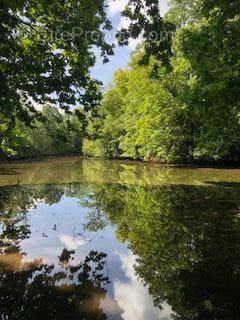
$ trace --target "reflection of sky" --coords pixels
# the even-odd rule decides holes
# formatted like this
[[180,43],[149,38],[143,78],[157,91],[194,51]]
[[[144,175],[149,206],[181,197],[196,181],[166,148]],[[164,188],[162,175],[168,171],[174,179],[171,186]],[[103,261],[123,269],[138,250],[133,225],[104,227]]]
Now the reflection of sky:
[[79,199],[62,197],[61,202],[50,206],[42,203],[40,203],[36,209],[32,209],[29,213],[29,221],[31,228],[31,235],[29,239],[25,239],[21,245],[22,251],[27,253],[26,260],[32,260],[36,258],[43,258],[44,263],[53,264],[58,264],[58,257],[64,248],[71,250],[75,250],[73,264],[79,264],[91,250],[103,252],[107,253],[107,266],[105,272],[111,281],[106,298],[102,303],[102,307],[110,320],[120,319],[127,320],[141,320],[170,319],[169,315],[171,311],[167,306],[161,311],[154,307],[152,299],[148,293],[148,289],[141,284],[134,272],[134,268],[135,258],[128,249],[126,244],[119,242],[114,235],[114,230],[111,226],[107,226],[103,231],[94,232],[86,232],[83,237],[76,234],[83,232],[83,224],[86,223],[86,216],[88,209],[79,205]]
[[119,280],[114,283],[114,297],[123,311],[122,315],[122,319],[127,320],[136,320],[134,319],[142,320],[146,319],[151,320],[158,319],[165,320],[169,319],[172,312],[168,305],[163,305],[163,310],[160,310],[154,307],[153,301],[148,292],[148,288],[143,286],[141,282],[138,279],[134,271],[134,266],[136,259],[131,252],[128,252],[124,254],[118,254],[121,262],[122,268],[128,280],[127,282]]

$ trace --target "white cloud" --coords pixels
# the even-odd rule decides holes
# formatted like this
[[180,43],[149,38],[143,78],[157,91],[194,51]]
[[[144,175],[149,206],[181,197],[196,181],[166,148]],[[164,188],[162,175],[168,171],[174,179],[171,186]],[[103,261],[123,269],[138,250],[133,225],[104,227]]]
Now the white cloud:
[[[127,4],[128,4],[128,0],[108,0],[109,9],[109,13],[112,17],[122,12]],[[142,35],[141,35],[136,39],[129,39],[129,43],[128,47],[133,50],[137,47],[137,45],[141,44],[143,40]],[[125,17],[120,17],[120,22],[117,28],[118,31],[125,27],[127,30],[130,24],[130,20],[129,19]],[[168,4],[168,0],[160,0],[160,6],[161,14],[164,15],[168,10],[169,9]],[[143,8],[143,12],[145,12],[146,8]]]
[[143,286],[136,276],[134,269],[134,265],[137,259],[130,253],[126,255],[116,253],[119,255],[122,264],[122,268],[124,271],[127,278],[130,279],[128,283],[117,281],[114,285],[114,297],[118,303],[119,307],[124,311],[121,316],[123,320],[136,320],[134,319],[143,320],[147,319],[150,320],[170,320],[172,312],[171,308],[166,304],[162,305],[163,309],[161,310],[155,307],[154,306],[152,298],[148,292],[148,288]]
[[108,2],[109,8],[109,12],[111,16],[114,16],[119,13],[123,11],[128,2],[128,0],[109,0]]
[[[109,13],[112,17],[119,13],[121,13],[124,9],[128,3],[128,0],[108,0],[109,12]],[[160,0],[159,4],[162,17],[168,10],[169,8],[169,0]]]
[[169,0],[160,0],[160,10],[161,16],[164,16],[167,12],[169,9]]
[[75,250],[79,247],[84,245],[87,242],[83,239],[76,239],[71,236],[67,235],[61,235],[60,234],[59,239],[67,248],[67,249],[71,250]]
[[[135,39],[131,38],[130,37],[128,47],[133,50],[137,47],[137,45],[141,44],[143,40],[142,36],[140,35],[139,37]],[[124,29],[122,28],[128,29],[129,25],[130,25],[130,21],[129,19],[125,17],[121,17],[120,22],[117,29],[119,30]]]

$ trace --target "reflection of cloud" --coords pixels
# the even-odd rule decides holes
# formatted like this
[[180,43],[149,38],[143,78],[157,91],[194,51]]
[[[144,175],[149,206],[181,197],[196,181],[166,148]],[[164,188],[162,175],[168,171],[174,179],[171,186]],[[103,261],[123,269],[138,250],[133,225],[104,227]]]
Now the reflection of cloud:
[[83,239],[75,239],[71,236],[67,235],[61,235],[60,234],[59,239],[67,248],[67,249],[71,250],[75,250],[79,247],[84,245],[85,244],[85,240]]
[[150,320],[167,320],[171,319],[172,310],[167,304],[163,305],[163,310],[154,307],[153,301],[151,297],[148,292],[148,288],[143,286],[137,278],[134,270],[135,258],[131,253],[127,254],[128,255],[118,254],[122,263],[122,268],[124,271],[126,276],[129,280],[128,284],[120,281],[117,281],[114,286],[114,297],[123,311],[122,315],[121,315],[124,320],[136,320],[134,319],[143,320],[147,319]]
[[121,309],[120,309],[118,304],[115,299],[107,294],[105,298],[101,302],[101,306],[103,309],[105,314],[107,314],[113,316],[118,316],[119,319],[119,314],[121,314]]

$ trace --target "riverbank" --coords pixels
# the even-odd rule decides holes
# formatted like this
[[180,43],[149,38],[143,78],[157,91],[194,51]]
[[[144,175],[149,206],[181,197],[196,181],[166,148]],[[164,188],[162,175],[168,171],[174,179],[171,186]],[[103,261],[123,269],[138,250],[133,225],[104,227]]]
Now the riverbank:
[[112,157],[114,158],[95,157],[87,156],[79,154],[62,154],[58,155],[51,155],[31,157],[26,158],[10,159],[0,159],[0,164],[17,163],[27,163],[51,160],[58,159],[70,158],[83,159],[95,160],[106,161],[120,162],[132,164],[145,164],[154,165],[173,168],[217,168],[236,169],[240,168],[240,162],[238,161],[235,162],[231,161],[208,162],[206,161],[194,161],[190,163],[165,163],[161,161],[154,159],[149,160],[135,159],[124,157]]

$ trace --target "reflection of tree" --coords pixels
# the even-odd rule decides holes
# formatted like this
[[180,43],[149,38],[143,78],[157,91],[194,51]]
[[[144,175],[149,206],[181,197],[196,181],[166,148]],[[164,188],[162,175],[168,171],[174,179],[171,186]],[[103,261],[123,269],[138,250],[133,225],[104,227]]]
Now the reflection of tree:
[[61,198],[64,193],[64,187],[52,185],[27,186],[23,185],[17,185],[13,186],[0,186],[0,222],[2,226],[3,230],[0,239],[0,243],[1,247],[7,244],[16,242],[26,238],[30,232],[28,223],[27,218],[27,212],[31,209],[37,206],[39,201],[43,201],[48,204],[52,204],[60,201]]
[[[15,227],[13,220],[10,218],[9,223],[13,228],[6,228],[1,237],[0,276],[0,288],[1,296],[0,311],[1,319],[5,320],[10,319],[77,319],[107,319],[101,307],[101,300],[105,297],[106,291],[105,286],[108,282],[108,278],[104,276],[104,271],[106,254],[93,251],[90,252],[83,262],[77,265],[71,265],[70,259],[74,252],[64,249],[59,258],[59,270],[53,265],[44,264],[41,259],[29,262],[25,261],[25,254],[20,251],[18,243],[24,237],[18,238],[19,233],[12,233]],[[5,225],[8,226],[7,220]]]
[[[4,226],[1,241],[4,259],[1,259],[1,290],[7,298],[3,299],[4,315],[13,304],[17,314],[22,316],[20,305],[26,307],[24,315],[30,313],[32,318],[41,319],[41,314],[27,309],[29,304],[38,309],[41,303],[47,312],[57,319],[73,318],[77,315],[90,319],[104,319],[100,306],[100,300],[105,294],[103,287],[107,280],[101,273],[105,255],[92,252],[80,266],[71,266],[71,252],[65,249],[59,257],[59,267],[63,269],[58,272],[51,266],[44,265],[40,260],[29,263],[24,262],[24,256],[19,252],[18,241],[28,236],[28,227],[25,213],[40,199],[49,204],[60,201],[62,195],[74,196],[80,199],[80,204],[90,209],[85,230],[95,231],[106,226],[106,218],[115,225],[118,238],[123,241],[128,241],[132,252],[139,257],[136,271],[148,286],[156,304],[161,307],[163,302],[167,301],[175,313],[175,319],[240,319],[240,214],[240,191],[232,186],[197,186],[171,185],[149,186],[125,184],[75,184],[41,186],[35,187],[19,186],[2,188],[0,203],[1,209],[1,220]],[[94,315],[87,308],[89,299],[93,299],[96,304],[93,309],[98,313]],[[7,253],[14,255],[14,269],[7,262]],[[48,304],[44,296],[55,301]],[[11,300],[10,295],[11,290],[15,301]],[[63,305],[67,312],[62,311]],[[11,243],[11,249],[7,248]]]
[[107,319],[101,307],[101,300],[105,297],[106,291],[104,287],[108,280],[103,274],[105,253],[91,252],[82,263],[76,266],[67,265],[63,266],[60,271],[54,271],[54,266],[43,264],[41,260],[37,260],[30,262],[24,262],[24,255],[16,251],[13,258],[13,252],[6,252],[6,256],[3,256],[0,260],[0,282],[1,300],[0,309],[1,319],[77,319]]
[[65,190],[63,186],[53,185],[42,185],[34,186],[17,185],[13,186],[0,186],[0,212],[2,216],[9,212],[13,213],[23,212],[27,213],[29,209],[33,208],[37,205],[37,201],[41,200],[48,204],[53,204],[59,202]]
[[117,228],[117,234],[120,239],[127,240],[132,251],[139,257],[136,269],[139,276],[149,285],[149,289],[155,300],[156,305],[160,306],[165,300],[171,305],[177,319],[240,319],[240,233],[239,198],[240,192],[236,190],[227,190],[222,188],[186,186],[131,187],[112,185],[106,185],[101,188],[96,185],[94,198],[97,207],[101,207]]
[[[105,261],[106,253],[91,251],[84,261],[76,265],[71,264],[72,256],[75,252],[64,249],[59,256],[59,266],[45,264],[41,259],[27,262],[25,258],[25,254],[20,251],[20,242],[29,235],[29,227],[26,221],[26,216],[25,212],[39,199],[40,191],[43,196],[43,188],[37,190],[23,187],[18,189],[13,188],[5,190],[1,195],[1,213],[0,220],[4,229],[0,237],[0,318],[4,320],[11,319],[25,320],[26,319],[77,319],[107,319],[101,307],[101,300],[105,298],[106,292],[105,286],[108,282],[108,278],[104,276]],[[51,199],[57,199],[56,197],[52,197],[54,188],[50,188]],[[49,193],[46,192],[44,199],[49,199]],[[3,200],[6,195],[11,197],[6,198],[8,202]],[[44,190],[49,192],[49,187]],[[21,199],[21,193],[24,193]]]

